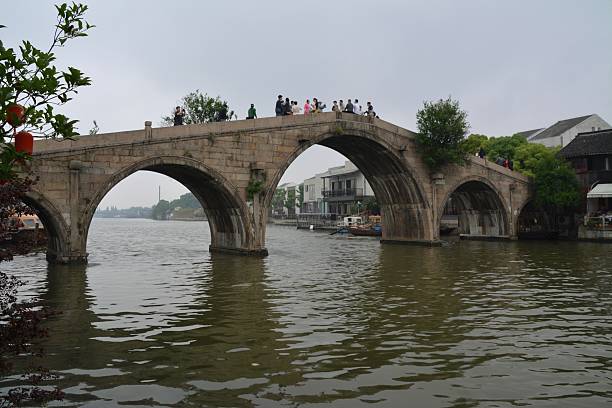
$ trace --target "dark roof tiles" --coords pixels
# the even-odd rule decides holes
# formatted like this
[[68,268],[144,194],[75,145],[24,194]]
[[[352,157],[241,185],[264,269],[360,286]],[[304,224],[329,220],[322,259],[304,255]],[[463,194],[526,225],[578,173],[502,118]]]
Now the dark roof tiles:
[[598,131],[582,133],[578,134],[570,143],[560,150],[559,155],[566,158],[589,156],[597,155],[612,154],[612,129],[607,129]]

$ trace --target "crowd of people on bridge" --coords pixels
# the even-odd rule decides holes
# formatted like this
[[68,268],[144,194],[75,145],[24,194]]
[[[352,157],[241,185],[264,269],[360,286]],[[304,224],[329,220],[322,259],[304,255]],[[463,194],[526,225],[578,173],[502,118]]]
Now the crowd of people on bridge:
[[[304,115],[313,114],[324,112],[327,107],[326,104],[320,101],[316,97],[311,100],[307,98],[302,108],[297,101],[278,95],[275,107],[275,112],[276,116],[280,116],[304,114]],[[364,109],[357,98],[353,99],[348,99],[346,105],[343,100],[334,101],[330,111],[336,112],[349,113],[359,115],[364,115],[370,117],[378,117],[371,102],[367,102],[365,109]],[[237,118],[233,111],[228,112],[227,104],[225,102],[221,111],[215,114],[215,121],[225,121],[233,118]],[[180,106],[176,106],[173,119],[174,126],[184,125],[186,113],[184,108]],[[258,117],[255,105],[251,104],[248,110],[246,119],[255,119]]]
[[[316,98],[306,100],[302,108],[296,100],[291,101],[288,97],[283,99],[283,95],[278,95],[275,107],[275,112],[276,116],[281,116],[302,114],[313,114],[323,112],[327,108],[326,104]],[[365,110],[363,108],[359,103],[358,99],[354,99],[354,102],[349,98],[345,106],[343,100],[333,102],[331,109],[334,112],[341,112],[367,116],[372,117],[378,117],[375,112],[372,104],[368,100]],[[253,118],[249,112],[247,119],[252,119]]]

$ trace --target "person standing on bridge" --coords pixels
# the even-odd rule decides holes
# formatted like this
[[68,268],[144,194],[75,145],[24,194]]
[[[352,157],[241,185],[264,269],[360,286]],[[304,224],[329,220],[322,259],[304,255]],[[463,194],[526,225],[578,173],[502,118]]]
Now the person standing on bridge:
[[299,106],[297,101],[292,101],[292,111],[293,115],[296,115],[301,113],[301,107]]
[[174,126],[176,126],[183,125],[185,113],[185,110],[179,106],[178,105],[175,109],[173,122],[174,120]]
[[251,105],[248,111],[247,115],[247,119],[253,119],[257,118],[257,115],[256,110],[253,103]]
[[340,107],[339,109],[338,103],[337,101],[333,101],[332,110],[334,112],[340,112]]
[[359,105],[358,99],[355,99],[355,101],[353,105],[353,110],[355,114],[360,115],[362,114],[362,109],[361,105]]
[[343,101],[344,100],[340,100],[339,103],[339,110],[340,112],[344,112],[345,110],[345,105]]
[[367,108],[366,115],[370,117],[376,117],[376,115],[373,108],[373,105],[368,100],[367,104]]
[[278,98],[276,102],[275,111],[277,117],[283,115],[283,97],[282,95],[278,95]]
[[311,108],[311,112],[313,113],[317,113],[319,112],[318,107],[319,106],[318,99],[315,97],[313,100]]
[[354,113],[354,107],[351,101],[351,99],[348,99],[347,102],[344,112],[349,113]]
[[306,115],[310,113],[311,106],[310,103],[309,99],[307,99],[304,105],[304,114]]
[[290,100],[288,97],[285,99],[285,103],[283,105],[283,114],[286,115],[291,115],[293,114],[292,109],[292,105]]

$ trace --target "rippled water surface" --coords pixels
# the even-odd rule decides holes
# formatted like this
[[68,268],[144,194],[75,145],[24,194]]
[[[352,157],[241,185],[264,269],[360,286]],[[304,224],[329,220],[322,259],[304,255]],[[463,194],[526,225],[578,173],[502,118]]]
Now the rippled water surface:
[[116,406],[273,407],[518,407],[612,407],[612,246],[602,244],[538,242],[455,242],[441,248],[382,246],[375,239],[342,237],[269,225],[267,240],[270,256],[263,259],[208,254],[209,233],[207,223],[96,219],[91,227],[89,241],[90,263],[85,267],[49,267],[41,254],[29,256],[1,266],[28,282],[26,291],[64,314],[51,320],[45,365],[61,375],[59,383],[68,396],[61,406],[108,407]]

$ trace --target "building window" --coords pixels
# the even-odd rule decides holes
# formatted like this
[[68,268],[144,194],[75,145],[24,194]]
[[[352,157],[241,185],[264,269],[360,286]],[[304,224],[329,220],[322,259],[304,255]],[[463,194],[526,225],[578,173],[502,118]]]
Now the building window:
[[349,190],[351,189],[351,180],[346,180],[346,189]]

